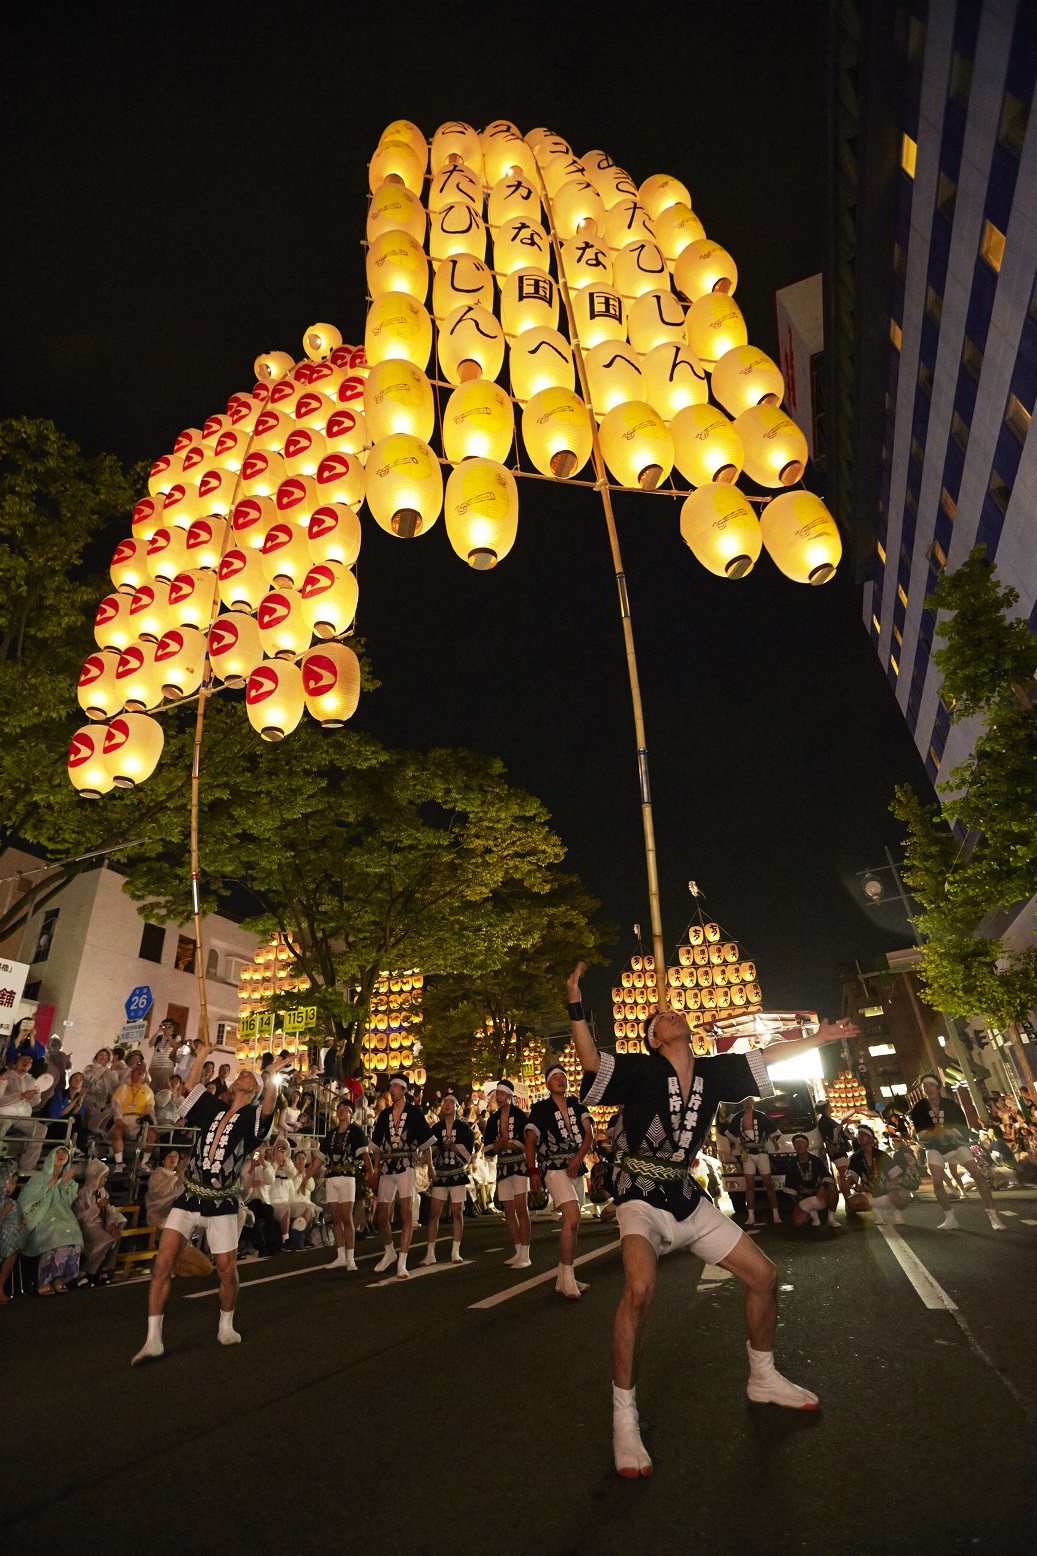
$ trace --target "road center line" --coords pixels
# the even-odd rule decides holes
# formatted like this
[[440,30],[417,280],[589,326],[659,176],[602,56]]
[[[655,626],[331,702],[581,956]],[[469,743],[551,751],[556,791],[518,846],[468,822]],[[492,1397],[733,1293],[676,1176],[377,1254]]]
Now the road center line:
[[[447,1261],[431,1266],[418,1266],[408,1271],[408,1279],[416,1279],[453,1269],[458,1269],[472,1263],[469,1258],[458,1263]],[[374,1289],[390,1287],[401,1287],[407,1285],[407,1280],[402,1280],[394,1274],[375,1282],[367,1283],[367,1289]]]
[[[323,1262],[265,1277],[240,1282],[240,1290],[244,1291],[255,1285],[269,1283],[325,1270],[337,1269],[342,1270],[342,1266],[335,1266],[331,1259]],[[195,1300],[218,1295],[219,1288],[217,1286],[201,1291],[187,1294],[183,1300]],[[357,1264],[382,1257],[385,1250],[380,1247],[376,1251],[355,1257]],[[445,1236],[437,1239],[437,1244],[448,1240]]]
[[894,1226],[884,1225],[878,1228],[887,1245],[905,1273],[926,1307],[933,1310],[957,1311],[957,1305],[942,1288],[899,1233]]
[[[470,1309],[490,1309],[514,1297],[524,1293],[548,1281],[557,1279],[557,1266],[553,1266],[549,1271],[521,1282],[478,1302],[470,1304]],[[620,1246],[620,1239],[615,1240],[581,1256],[574,1260],[573,1267],[578,1267]]]

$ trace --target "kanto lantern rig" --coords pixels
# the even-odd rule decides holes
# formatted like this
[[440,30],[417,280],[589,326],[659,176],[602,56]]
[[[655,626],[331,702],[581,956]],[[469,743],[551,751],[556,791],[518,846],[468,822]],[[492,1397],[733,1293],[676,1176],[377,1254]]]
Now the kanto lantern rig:
[[[72,738],[69,775],[85,796],[148,777],[161,752],[161,730],[150,714],[194,694],[199,700],[192,792],[192,863],[199,948],[197,794],[205,698],[220,684],[245,687],[248,718],[264,739],[281,739],[297,726],[304,707],[329,727],[340,725],[358,705],[359,665],[343,639],[353,628],[362,503],[382,530],[403,540],[425,537],[443,514],[450,547],[478,572],[496,567],[517,542],[519,480],[564,482],[600,493],[618,593],[632,703],[655,967],[666,966],[645,733],[628,593],[613,509],[613,492],[632,491],[680,500],[680,535],[702,566],[721,579],[745,578],[765,548],[787,578],[816,586],[832,578],[842,551],[836,524],[819,498],[799,485],[807,462],[806,440],[781,405],[785,385],[776,363],[748,342],[732,255],[707,235],[685,184],[657,173],[638,184],[602,150],[575,157],[567,142],[542,127],[523,136],[510,121],[496,120],[480,133],[458,120],[440,126],[429,142],[410,120],[387,126],[370,162],[365,264],[369,297],[364,348],[349,347],[329,323],[309,326],[301,362],[277,350],[258,357],[254,389],[231,396],[226,411],[184,432],[157,465],[111,566],[114,590],[97,611],[98,652],[84,666],[79,700],[92,721]],[[742,474],[774,497],[739,491]],[[204,956],[198,951],[199,978],[205,1031]]]

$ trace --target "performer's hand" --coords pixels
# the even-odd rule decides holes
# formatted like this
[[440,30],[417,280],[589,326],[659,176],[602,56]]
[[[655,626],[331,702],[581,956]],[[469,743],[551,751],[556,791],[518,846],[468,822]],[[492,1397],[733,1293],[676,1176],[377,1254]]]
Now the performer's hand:
[[586,969],[586,963],[581,961],[569,977],[567,986],[570,1002],[575,1003],[580,999],[580,982],[582,975]]
[[579,1170],[582,1162],[582,1158],[578,1156],[574,1156],[569,1162],[566,1169],[566,1173],[571,1179],[575,1179],[579,1174]]
[[860,1036],[860,1028],[853,1023],[849,1018],[843,1018],[831,1024],[825,1017],[821,1022],[815,1037],[817,1041],[822,1042],[838,1039],[848,1039]]

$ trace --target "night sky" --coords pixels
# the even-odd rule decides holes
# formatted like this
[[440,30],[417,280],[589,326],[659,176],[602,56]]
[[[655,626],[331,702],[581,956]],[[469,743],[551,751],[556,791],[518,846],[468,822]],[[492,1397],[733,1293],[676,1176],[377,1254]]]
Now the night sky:
[[[0,413],[50,417],[88,450],[151,460],[251,381],[259,350],[300,351],[304,327],[328,319],[351,341],[363,341],[366,164],[390,118],[411,117],[429,136],[447,118],[550,126],[581,152],[603,147],[638,180],[663,170],[684,180],[707,230],[734,254],[750,341],[776,355],[774,291],[821,269],[824,98],[822,8],[801,3],[660,5],[235,4],[175,4],[8,8],[4,128],[8,226]],[[888,806],[895,782],[929,783],[861,625],[859,590],[847,573],[816,591],[785,581],[764,554],[751,577],[736,584],[706,574],[679,539],[677,503],[631,495],[616,499],[645,699],[667,939],[675,944],[689,915],[688,879],[703,887],[707,908],[757,961],[767,1006],[838,1012],[837,966],[906,942],[872,924],[854,897],[854,875],[899,842]],[[363,701],[355,722],[393,745],[464,745],[502,756],[512,779],[545,800],[575,868],[620,928],[619,961],[634,949],[630,925],[648,920],[629,696],[606,533],[595,493],[524,483],[516,549],[489,575],[466,568],[450,549],[442,522],[425,538],[402,544],[365,519],[358,621],[383,688]]]

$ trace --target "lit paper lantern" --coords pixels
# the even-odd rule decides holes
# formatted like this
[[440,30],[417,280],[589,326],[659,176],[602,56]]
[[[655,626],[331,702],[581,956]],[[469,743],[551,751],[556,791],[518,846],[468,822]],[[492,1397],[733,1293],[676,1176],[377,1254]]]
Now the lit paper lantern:
[[646,212],[636,199],[628,197],[618,200],[608,211],[603,234],[606,245],[614,251],[618,251],[633,243],[642,242],[655,243],[654,230]]
[[492,311],[494,300],[493,275],[484,262],[473,255],[453,255],[438,266],[433,285],[433,314],[437,320],[442,320],[457,307],[466,304],[476,305]]
[[351,507],[345,504],[332,503],[319,507],[311,517],[308,532],[308,546],[311,563],[333,561],[352,566],[359,554],[362,533],[359,517]]
[[164,495],[183,478],[183,456],[175,453],[160,456],[155,462],[149,472],[147,483],[149,494],[153,496]]
[[168,599],[169,620],[173,626],[190,626],[207,630],[213,616],[217,610],[217,578],[214,570],[191,569],[180,573],[171,581]]
[[287,440],[295,425],[294,417],[290,412],[299,396],[295,395],[288,409],[269,406],[263,410],[257,420],[252,445],[252,449],[283,453]]
[[590,413],[586,404],[573,391],[563,388],[547,388],[531,398],[522,412],[522,436],[527,453],[535,466],[541,473],[561,478],[571,477],[584,467],[592,451],[592,433]]
[[615,283],[612,257],[601,239],[591,234],[582,234],[563,241],[560,246],[563,271],[570,290],[575,291],[589,285],[610,287]]
[[155,662],[157,643],[149,641],[138,641],[128,645],[120,654],[116,669],[116,684],[121,705],[131,712],[141,712],[158,707],[162,700],[162,676]]
[[[260,556],[264,576],[270,584],[278,588],[293,587],[299,584],[311,565],[309,556],[307,530],[287,519],[273,524],[267,533]],[[308,527],[310,514],[305,521]]]
[[577,289],[572,295],[572,304],[578,337],[583,348],[588,350],[605,341],[626,342],[626,304],[615,289],[596,283]]
[[300,526],[304,531],[308,525],[310,516],[323,499],[315,477],[291,476],[281,483],[275,496],[275,502],[278,520]]
[[187,530],[175,527],[163,527],[155,531],[147,546],[146,564],[148,573],[152,579],[161,578],[169,581],[189,565],[187,554]]
[[455,204],[467,204],[478,212],[482,212],[483,194],[479,177],[468,167],[462,163],[454,163],[441,169],[431,177],[428,190],[427,207],[431,216]]
[[162,513],[164,501],[164,496],[150,497],[139,499],[134,507],[132,517],[133,536],[146,542],[163,523]]
[[657,346],[645,355],[641,364],[644,377],[646,399],[659,413],[668,424],[678,412],[688,405],[708,403],[709,395],[709,377],[693,352],[684,344],[664,343]]
[[628,331],[631,345],[643,356],[661,344],[684,345],[684,309],[670,290],[653,290],[640,295],[630,308],[628,319]]
[[505,279],[501,289],[500,318],[505,335],[512,338],[538,326],[557,329],[559,313],[558,285],[546,272],[530,266],[511,272]]
[[486,228],[481,216],[468,201],[457,201],[430,214],[429,253],[434,266],[454,255],[469,254],[484,260],[486,251]]
[[471,126],[462,121],[449,121],[438,128],[433,135],[430,146],[429,165],[431,173],[436,173],[456,157],[476,174],[482,175],[482,151],[478,134]]
[[76,731],[71,738],[67,761],[67,774],[72,785],[84,799],[98,799],[113,788],[113,780],[103,760],[103,745],[108,726],[88,725]]
[[257,622],[252,615],[238,611],[232,611],[218,617],[211,625],[208,635],[208,651],[214,676],[230,688],[244,687],[252,671],[264,660],[263,648]]
[[738,489],[730,485],[702,485],[686,498],[681,508],[680,529],[682,537],[697,559],[706,569],[720,577],[739,580],[750,572],[759,556],[762,544],[760,524],[751,505]]
[[805,490],[781,494],[766,505],[760,516],[763,543],[779,570],[795,582],[820,585],[834,577],[842,552],[841,540],[835,520],[819,498]]
[[255,359],[254,370],[257,380],[269,386],[277,382],[291,372],[294,366],[294,360],[287,352],[273,351],[262,354]]
[[670,266],[675,266],[681,254],[688,245],[705,238],[705,232],[702,222],[688,205],[677,204],[666,209],[654,220],[655,241]]
[[438,344],[439,362],[445,377],[453,385],[475,378],[495,379],[503,364],[505,344],[502,327],[494,315],[485,308],[464,304],[451,312],[440,325]]
[[168,598],[171,582],[163,578],[158,578],[140,586],[130,601],[128,617],[129,634],[127,642],[132,642],[135,638],[157,641],[170,624],[168,612]]
[[117,681],[117,671],[121,655],[119,650],[110,648],[90,654],[83,665],[77,685],[77,699],[80,706],[91,720],[99,720],[108,718],[119,712],[125,703]]
[[560,150],[571,153],[571,147],[559,136],[552,131],[544,127],[534,127],[525,134],[524,139],[531,148],[539,162],[544,157]]
[[663,255],[657,244],[647,239],[641,239],[629,244],[613,255],[613,267],[614,285],[623,296],[631,300],[638,298],[649,292],[659,290],[666,286],[668,272]]
[[491,230],[499,228],[511,220],[522,220],[542,227],[542,208],[535,174],[504,176],[491,187],[488,203],[488,220]]
[[408,294],[423,303],[428,291],[428,261],[423,249],[417,239],[405,231],[391,229],[379,235],[369,246],[366,258],[366,272],[369,292],[373,298],[388,292],[400,292]]
[[561,238],[573,239],[587,223],[593,223],[592,227],[586,228],[589,236],[603,231],[605,222],[605,208],[594,186],[582,176],[562,184],[552,198],[552,212],[556,231]]
[[[574,182],[587,183],[585,171],[580,160],[567,151],[547,156],[542,161],[541,173],[549,195],[553,201],[563,187]],[[556,230],[558,230],[556,217]]]
[[255,437],[265,436],[266,431],[274,424],[265,416],[268,411],[275,411],[288,417],[287,426],[291,425],[295,403],[301,391],[301,385],[296,381],[293,373],[272,386],[266,402],[256,419],[256,424],[253,430]]
[[310,646],[312,634],[303,614],[301,598],[295,589],[286,587],[272,590],[261,601],[256,615],[265,655],[278,658],[296,658]]
[[222,432],[213,451],[212,462],[223,469],[237,473],[247,450],[254,427],[254,422],[260,412],[257,404],[256,415],[251,426],[246,431],[234,426]]
[[410,538],[427,532],[435,522],[442,508],[443,486],[441,467],[431,448],[420,440],[405,434],[395,434],[375,444],[366,464],[366,498],[373,517],[386,532],[402,538]]
[[365,349],[370,366],[392,358],[408,360],[424,371],[428,364],[432,348],[432,321],[423,304],[405,292],[383,293],[373,300],[368,312],[365,333]]
[[626,402],[645,398],[644,377],[635,352],[631,348],[620,343],[606,341],[584,353],[584,361],[594,414],[599,420],[616,406]]
[[518,514],[518,494],[514,478],[505,467],[490,459],[472,459],[465,462],[453,471],[448,479],[444,501],[444,512],[448,537],[455,552],[477,570],[489,570],[510,551],[516,538]]
[[782,409],[771,405],[758,405],[741,413],[734,421],[734,427],[744,443],[744,471],[757,484],[766,487],[791,486],[802,477],[808,457],[807,443],[803,432]]
[[232,507],[237,483],[237,473],[214,464],[210,464],[202,467],[199,473],[199,497],[203,507],[203,515],[214,514],[227,515]]
[[420,244],[424,241],[427,219],[424,207],[419,198],[404,186],[392,183],[383,183],[374,193],[368,207],[366,234],[369,243],[374,241],[385,232],[400,230],[407,232]]
[[601,449],[607,465],[618,482],[626,487],[653,490],[668,476],[673,464],[673,443],[669,430],[659,414],[642,399],[614,406],[602,419],[600,430]]
[[401,184],[416,195],[421,196],[424,179],[424,161],[407,142],[390,140],[379,145],[369,164],[369,186],[373,194],[386,180]]
[[227,519],[216,517],[196,520],[187,532],[185,545],[187,568],[192,569],[207,569],[215,571],[224,550],[229,525]]
[[532,181],[536,179],[536,163],[532,150],[519,134],[515,127],[506,121],[495,121],[482,132],[480,139],[483,156],[484,177],[491,190],[500,181],[517,173]]
[[392,141],[404,141],[422,160],[422,170],[427,165],[428,155],[428,145],[420,128],[411,121],[401,118],[391,122],[382,133],[379,139],[379,145]]
[[264,661],[249,676],[246,689],[246,712],[250,722],[263,739],[273,742],[280,740],[297,728],[304,709],[302,674],[298,666],[290,661]]
[[261,551],[267,530],[278,520],[275,499],[268,497],[248,497],[235,504],[231,520],[232,532],[229,543],[235,547],[247,547]]
[[268,585],[260,552],[250,546],[242,548],[238,546],[226,552],[220,563],[217,575],[220,600],[227,609],[255,611],[267,593]]
[[674,282],[678,290],[692,303],[712,292],[730,295],[736,291],[738,272],[733,258],[721,245],[710,239],[702,238],[688,244],[682,251],[674,267]]
[[284,449],[285,468],[289,476],[299,475],[314,476],[321,461],[327,453],[327,442],[323,431],[311,426],[295,427],[287,438]]
[[358,455],[362,462],[370,443],[363,411],[344,406],[330,417],[323,433],[328,453],[343,452]]
[[606,168],[597,170],[597,177],[591,177],[593,170],[584,163],[586,176],[596,185],[607,213],[620,201],[637,198],[637,186],[627,172],[613,163]]
[[347,631],[354,619],[358,602],[358,587],[356,578],[349,568],[333,561],[326,561],[311,566],[303,578],[299,591],[304,619],[312,633],[323,639],[336,637]]
[[678,412],[669,423],[674,445],[674,461],[679,471],[696,487],[714,482],[728,484],[735,481],[742,468],[744,457],[742,442],[732,423],[717,408],[707,404],[693,404]]
[[431,385],[425,374],[411,362],[391,359],[373,366],[366,381],[364,393],[364,412],[372,440],[377,441],[396,432],[408,433],[426,442],[431,438],[435,424],[435,404]]
[[679,180],[669,175],[657,174],[649,177],[639,186],[638,199],[653,221],[667,209],[679,204],[691,207],[691,196],[686,186]]
[[756,347],[745,345],[735,348],[724,355],[717,363],[712,374],[712,392],[717,400],[731,416],[735,417],[757,405],[779,406],[784,393],[784,384],[781,371],[768,355]]
[[363,500],[365,489],[365,470],[358,457],[347,453],[341,447],[332,452],[329,452],[319,466],[315,477],[318,505],[322,506],[329,502],[344,503],[357,507]]
[[[310,428],[322,432],[335,407],[335,402],[318,389],[307,389],[299,395],[294,403],[294,413],[293,428]],[[283,446],[287,449],[287,437]]]
[[[315,361],[308,360],[298,364],[292,375],[293,379],[299,386],[300,395],[307,390],[318,392],[333,402],[337,400],[340,388],[348,372],[347,366],[341,364],[341,358],[344,350],[353,351],[351,347],[345,349],[341,343],[329,346],[329,354],[326,359]],[[321,330],[330,330],[332,326],[317,326]]]
[[308,650],[300,665],[306,710],[324,727],[330,729],[340,728],[356,711],[360,693],[360,666],[356,654],[348,646],[338,643],[328,643]]
[[519,269],[528,268],[548,270],[550,266],[551,246],[547,233],[533,217],[510,217],[497,227],[493,236],[493,250],[494,268],[499,277],[506,276]]
[[711,292],[691,303],[685,318],[686,341],[707,370],[711,370],[715,363],[730,350],[747,343],[747,333],[744,319],[736,302],[724,294]]
[[110,574],[112,582],[119,593],[132,594],[149,575],[146,564],[147,552],[147,542],[141,538],[130,537],[120,541],[113,554],[110,569]]
[[539,326],[523,332],[512,341],[509,356],[511,386],[514,397],[523,405],[542,390],[553,387],[573,390],[575,383],[575,367],[570,345],[557,330]]
[[159,641],[155,649],[155,666],[161,682],[163,696],[172,701],[191,695],[200,687],[205,664],[207,634],[191,626],[170,628]]
[[[247,439],[264,404],[264,400],[255,394],[243,391],[231,396],[227,403],[227,415],[230,426],[223,435],[224,437],[237,433]],[[218,442],[216,449],[218,454],[219,448]]]
[[514,433],[514,413],[511,399],[500,386],[485,378],[464,383],[451,394],[442,414],[442,438],[444,455],[450,463],[456,465],[469,458],[484,458],[503,463],[512,448]]
[[243,461],[240,474],[241,482],[240,490],[242,496],[254,496],[273,497],[278,487],[286,477],[287,472],[283,456],[275,451],[252,449]]
[[193,481],[181,481],[172,486],[166,494],[163,502],[162,521],[164,526],[182,528],[185,532],[196,518],[205,516],[208,511],[208,507],[201,497],[197,483]]

